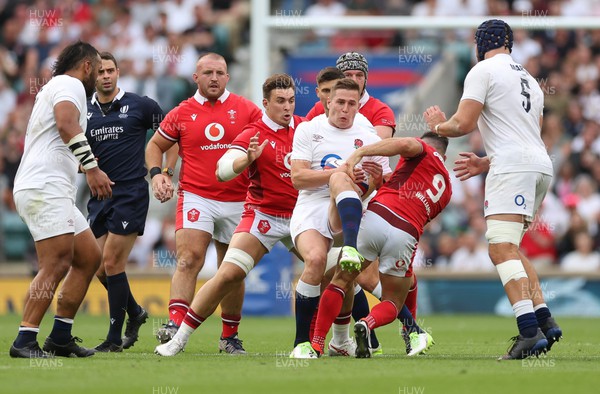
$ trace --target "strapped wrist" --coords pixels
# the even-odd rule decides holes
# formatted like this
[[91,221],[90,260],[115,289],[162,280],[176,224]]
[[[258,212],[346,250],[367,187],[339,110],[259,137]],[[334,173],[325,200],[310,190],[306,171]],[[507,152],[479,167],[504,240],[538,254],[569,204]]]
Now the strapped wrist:
[[98,166],[94,156],[87,140],[84,133],[79,133],[70,140],[67,145],[71,151],[75,156],[81,164],[83,169],[87,171],[94,168]]

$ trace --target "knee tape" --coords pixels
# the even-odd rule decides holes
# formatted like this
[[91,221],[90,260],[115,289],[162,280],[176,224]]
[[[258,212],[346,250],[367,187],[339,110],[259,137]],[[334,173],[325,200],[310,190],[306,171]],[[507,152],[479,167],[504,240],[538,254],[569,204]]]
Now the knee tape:
[[244,251],[240,249],[234,248],[228,248],[228,249],[223,259],[223,262],[228,262],[236,265],[242,269],[247,275],[254,266],[254,262],[253,258],[249,254]]
[[504,286],[511,280],[518,280],[522,278],[528,278],[527,274],[521,261],[522,260],[509,260],[495,266],[498,272],[503,285]]
[[511,243],[518,246],[522,237],[524,224],[522,223],[497,220],[487,220],[487,227],[486,238],[490,244],[501,243]]

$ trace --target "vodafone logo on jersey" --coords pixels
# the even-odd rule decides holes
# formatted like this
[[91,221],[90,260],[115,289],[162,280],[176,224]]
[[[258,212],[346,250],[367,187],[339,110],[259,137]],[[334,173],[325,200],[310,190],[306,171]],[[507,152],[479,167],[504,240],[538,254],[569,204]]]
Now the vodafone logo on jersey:
[[288,172],[284,172],[280,173],[280,177],[285,178],[291,178],[291,152],[290,152],[286,154],[283,160],[283,163]]
[[211,123],[206,126],[205,131],[205,135],[207,139],[213,142],[214,142],[218,141],[222,139],[225,133],[224,127],[221,124],[217,123]]
[[217,143],[225,136],[225,129],[221,124],[213,122],[207,125],[204,131],[207,139],[213,143],[206,145],[201,145],[200,149],[205,151],[208,150],[224,150],[229,149],[231,144]]

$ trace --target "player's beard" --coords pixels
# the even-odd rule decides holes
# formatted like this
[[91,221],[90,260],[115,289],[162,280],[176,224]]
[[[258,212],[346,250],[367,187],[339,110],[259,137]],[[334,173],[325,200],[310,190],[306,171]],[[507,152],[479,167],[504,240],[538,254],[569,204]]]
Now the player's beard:
[[94,73],[90,73],[90,75],[82,81],[83,84],[85,89],[86,95],[86,97],[89,97],[94,93],[95,89],[95,84],[97,77]]

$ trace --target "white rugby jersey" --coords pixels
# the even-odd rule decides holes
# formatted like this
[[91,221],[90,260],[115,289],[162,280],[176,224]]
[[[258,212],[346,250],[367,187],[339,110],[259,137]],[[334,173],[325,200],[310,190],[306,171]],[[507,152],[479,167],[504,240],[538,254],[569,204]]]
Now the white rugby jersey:
[[470,71],[465,79],[464,90],[461,100],[469,99],[476,100],[484,105],[477,124],[482,136],[485,149],[491,164],[490,171],[497,173],[505,173],[531,171],[553,175],[552,163],[541,138],[540,119],[543,108],[544,95],[536,80],[508,54],[498,54],[476,64]]
[[57,183],[74,187],[79,163],[67,146],[60,137],[54,115],[54,106],[60,102],[67,101],[72,102],[79,111],[79,124],[84,132],[87,125],[87,109],[85,89],[81,81],[76,78],[66,75],[60,75],[52,78],[37,94],[27,128],[23,156],[16,174],[14,192],[25,189],[42,188],[45,183]]
[[[368,128],[364,122],[359,121],[360,124],[354,123],[352,127],[347,129],[340,129],[330,125],[326,116],[322,114],[314,118],[310,121],[301,123],[297,128],[294,137],[291,160],[303,160],[311,162],[311,170],[321,170],[336,160],[346,160],[358,147],[375,143],[381,140],[377,135],[372,125]],[[328,185],[324,185],[313,189],[300,190],[298,198],[297,205],[312,201],[331,198]],[[362,158],[365,160],[371,160],[382,164],[384,175],[391,173],[388,157],[375,156]]]

